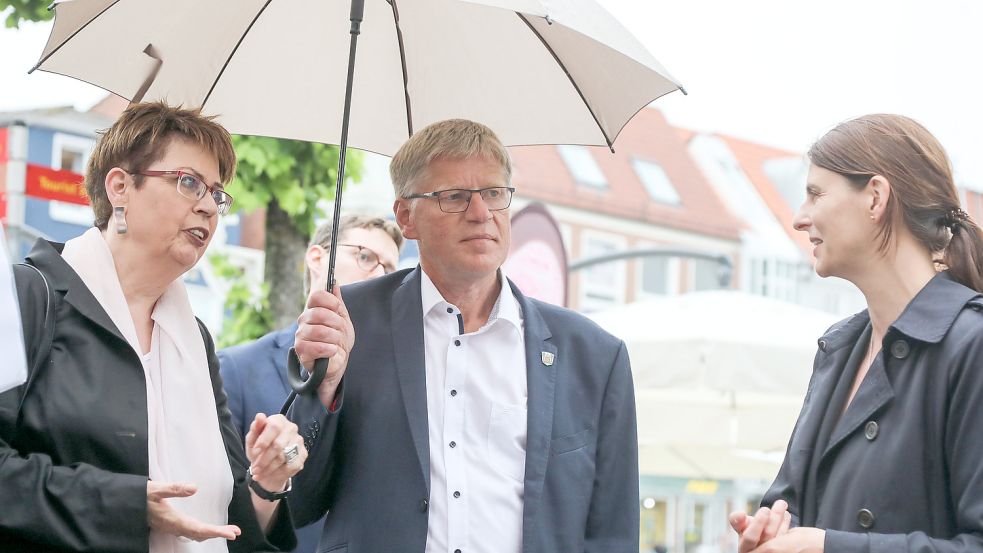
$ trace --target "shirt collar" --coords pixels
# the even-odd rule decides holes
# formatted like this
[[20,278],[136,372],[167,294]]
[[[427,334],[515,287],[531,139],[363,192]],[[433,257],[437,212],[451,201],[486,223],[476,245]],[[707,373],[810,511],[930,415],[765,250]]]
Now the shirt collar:
[[[501,287],[499,295],[492,309],[485,327],[489,326],[497,320],[502,320],[508,322],[521,332],[522,328],[522,316],[520,307],[502,268],[497,272]],[[444,299],[421,265],[421,302],[423,317],[425,318],[437,307],[443,305],[452,305]]]

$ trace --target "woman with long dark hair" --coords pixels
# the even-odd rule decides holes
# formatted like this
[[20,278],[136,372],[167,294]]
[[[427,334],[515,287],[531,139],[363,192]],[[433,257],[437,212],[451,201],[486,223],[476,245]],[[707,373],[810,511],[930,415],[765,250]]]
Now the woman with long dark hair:
[[846,278],[865,295],[868,309],[833,326],[821,338],[808,391],[781,469],[755,516],[731,514],[731,523],[741,536],[739,552],[954,552],[983,551],[983,374],[983,233],[962,208],[948,157],[939,142],[919,123],[899,115],[868,115],[839,124],[811,147],[806,199],[794,220],[795,228],[810,235],[819,276]]

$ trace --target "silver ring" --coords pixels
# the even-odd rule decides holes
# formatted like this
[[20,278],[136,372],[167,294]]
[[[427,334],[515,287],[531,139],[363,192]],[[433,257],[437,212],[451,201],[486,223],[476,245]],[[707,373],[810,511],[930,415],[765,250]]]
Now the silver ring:
[[299,450],[298,445],[294,444],[295,445],[288,446],[283,449],[283,453],[286,461],[286,463],[290,463],[299,456]]

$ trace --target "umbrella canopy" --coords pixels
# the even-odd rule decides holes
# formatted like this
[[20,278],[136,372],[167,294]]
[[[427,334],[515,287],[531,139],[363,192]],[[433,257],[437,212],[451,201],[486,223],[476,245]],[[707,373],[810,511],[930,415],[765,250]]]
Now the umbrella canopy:
[[[624,125],[641,107],[681,86],[613,17],[591,0],[366,0],[353,85],[349,146],[389,155],[415,130],[436,121],[463,116],[491,126],[507,145],[566,143],[610,146]],[[350,29],[348,1],[196,0],[67,0],[56,4],[55,25],[36,68],[84,80],[131,100],[164,100],[172,104],[201,107],[233,132],[338,144],[341,137]]]
[[713,479],[749,478],[770,479],[777,473],[802,402],[801,396],[765,394],[746,392],[723,392],[714,390],[636,389],[640,467],[642,473],[690,478]]
[[734,291],[712,291],[649,299],[590,315],[599,325],[625,341],[630,354],[636,390],[641,473],[692,478],[720,479],[749,478],[769,480],[777,473],[805,394],[819,336],[838,319],[833,315],[784,302]]
[[665,388],[708,389],[743,392],[801,395],[805,393],[817,347],[817,340],[837,319],[835,315],[785,302],[735,291],[710,291],[649,299],[590,315],[599,325],[625,341],[631,358],[636,386],[644,388]]

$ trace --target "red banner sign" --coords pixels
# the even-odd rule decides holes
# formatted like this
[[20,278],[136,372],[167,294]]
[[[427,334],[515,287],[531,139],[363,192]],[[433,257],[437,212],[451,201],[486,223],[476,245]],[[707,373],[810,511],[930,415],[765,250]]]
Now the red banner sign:
[[84,205],[88,205],[88,199],[83,186],[84,177],[71,171],[57,170],[28,163],[25,187],[26,196],[60,201]]

